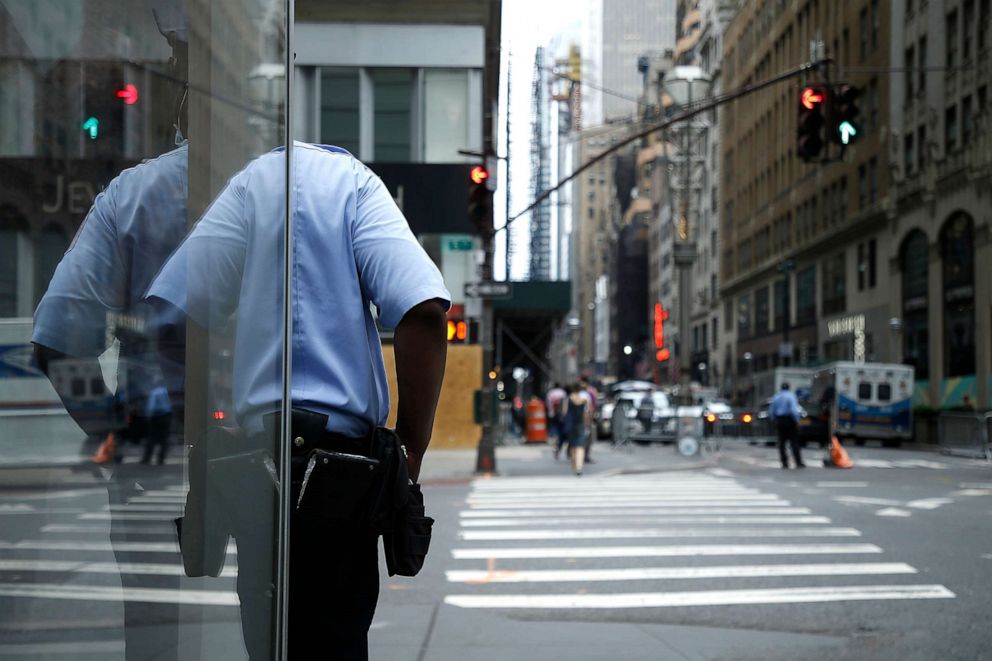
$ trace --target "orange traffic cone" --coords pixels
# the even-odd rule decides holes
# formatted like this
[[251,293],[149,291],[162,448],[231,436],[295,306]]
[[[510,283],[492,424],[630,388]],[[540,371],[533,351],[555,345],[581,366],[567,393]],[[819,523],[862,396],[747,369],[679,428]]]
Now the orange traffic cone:
[[104,464],[112,461],[115,453],[115,436],[114,432],[110,432],[98,448],[96,452],[91,458],[91,462],[98,464]]
[[846,451],[840,443],[836,435],[832,439],[830,451],[830,465],[837,468],[852,468],[854,464]]

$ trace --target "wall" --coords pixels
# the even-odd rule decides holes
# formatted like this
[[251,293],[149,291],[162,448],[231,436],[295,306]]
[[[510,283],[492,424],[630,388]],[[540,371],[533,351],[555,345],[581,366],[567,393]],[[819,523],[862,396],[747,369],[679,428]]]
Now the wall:
[[[474,392],[478,388],[482,365],[482,349],[480,345],[448,345],[446,371],[433,428],[431,447],[437,449],[476,448],[481,432],[481,427],[473,422],[473,404]],[[387,425],[391,427],[395,425],[397,403],[398,399],[393,348],[392,344],[383,344],[383,355],[389,386],[391,409]]]

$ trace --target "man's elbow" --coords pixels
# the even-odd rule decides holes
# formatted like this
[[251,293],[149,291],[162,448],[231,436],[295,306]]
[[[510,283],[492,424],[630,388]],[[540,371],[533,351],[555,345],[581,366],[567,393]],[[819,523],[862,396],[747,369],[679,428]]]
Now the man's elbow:
[[415,326],[428,330],[435,330],[443,334],[446,330],[447,319],[444,304],[438,299],[431,299],[418,304],[406,312],[397,327],[398,331],[405,327]]

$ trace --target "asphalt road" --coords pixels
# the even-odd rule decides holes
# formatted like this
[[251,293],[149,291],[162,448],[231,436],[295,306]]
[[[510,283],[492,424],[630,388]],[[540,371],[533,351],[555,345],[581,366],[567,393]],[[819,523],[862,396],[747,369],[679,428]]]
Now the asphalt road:
[[[525,448],[501,458],[501,476],[486,480],[440,480],[426,487],[429,511],[437,520],[431,554],[420,578],[384,580],[371,639],[372,658],[393,660],[502,659],[989,659],[992,552],[992,467],[983,463],[912,451],[856,448],[853,471],[828,470],[813,464],[818,452],[807,455],[807,470],[780,470],[773,449],[736,444],[701,462],[676,461],[670,448],[636,448],[628,454],[597,447],[598,462],[578,479],[544,449]],[[182,510],[181,466],[172,464],[161,469],[134,467],[124,489],[109,490],[97,482],[42,489],[28,486],[0,491],[0,658],[123,659],[124,597],[130,630],[147,652],[140,658],[243,659],[234,577],[236,549],[228,555],[227,575],[212,580],[183,577],[171,519]],[[116,516],[117,533],[111,545],[110,524]]]

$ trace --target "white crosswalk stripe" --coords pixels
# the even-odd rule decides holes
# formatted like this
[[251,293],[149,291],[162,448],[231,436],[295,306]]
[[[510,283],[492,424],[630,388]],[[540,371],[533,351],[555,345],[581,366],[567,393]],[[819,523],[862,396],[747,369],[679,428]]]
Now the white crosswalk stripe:
[[769,493],[739,484],[730,473],[697,475],[619,476],[577,480],[570,477],[511,478],[475,481],[459,516],[459,532],[444,575],[452,587],[444,603],[465,608],[514,609],[589,609],[715,607],[749,604],[812,604],[882,600],[926,600],[955,598],[954,593],[942,585],[906,581],[918,573],[915,567],[901,562],[874,561],[886,552],[853,527],[833,526],[831,519]]
[[0,510],[0,527],[4,516],[31,512],[42,522],[35,536],[0,541],[0,599],[57,600],[94,604],[130,602],[189,605],[225,608],[237,607],[239,603],[234,580],[237,576],[237,548],[233,540],[228,544],[224,566],[219,577],[187,581],[179,548],[174,519],[183,515],[186,489],[179,484],[163,488],[136,492],[126,499],[127,504],[107,503],[106,489],[68,494],[78,499],[77,508],[45,507],[51,500],[36,499],[21,503],[8,502]]

